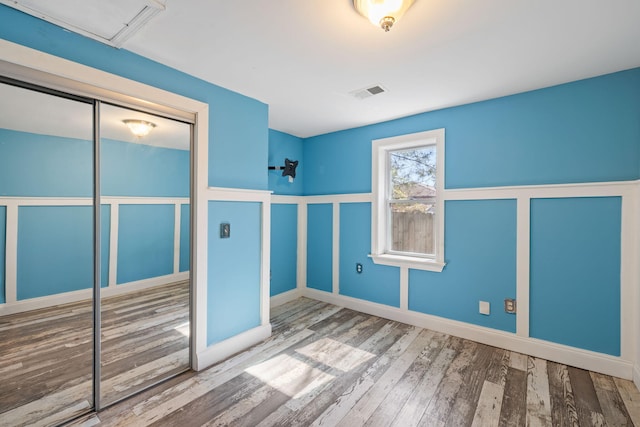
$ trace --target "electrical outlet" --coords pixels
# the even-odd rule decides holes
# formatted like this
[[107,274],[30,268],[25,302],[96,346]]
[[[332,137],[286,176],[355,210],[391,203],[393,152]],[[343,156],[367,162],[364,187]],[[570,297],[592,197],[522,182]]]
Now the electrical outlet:
[[504,300],[504,308],[506,313],[515,314],[517,311],[516,301],[517,300],[508,298]]
[[361,274],[363,270],[363,267],[361,263],[356,263],[356,272],[359,274]]
[[485,301],[479,301],[479,313],[485,315],[490,315],[490,303]]

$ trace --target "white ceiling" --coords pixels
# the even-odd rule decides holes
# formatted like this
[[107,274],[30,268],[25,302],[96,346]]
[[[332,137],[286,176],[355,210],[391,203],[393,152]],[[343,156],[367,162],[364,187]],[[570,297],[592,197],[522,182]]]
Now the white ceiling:
[[[208,81],[259,100],[269,105],[269,124],[271,128],[304,137],[355,127],[418,113],[521,92],[640,66],[640,0],[417,0],[388,34],[373,26],[353,9],[352,0],[167,0],[165,8],[123,44],[124,48]],[[377,84],[384,86],[389,92],[362,100],[352,97],[349,92]]]
[[[353,9],[351,0],[168,0],[164,10],[124,44],[125,48],[198,77],[257,99],[269,105],[269,127],[302,137],[306,137],[456,105],[507,95],[640,66],[640,0],[417,0],[388,34],[373,26]],[[390,92],[362,100],[353,99],[348,93],[374,84],[382,84]]]

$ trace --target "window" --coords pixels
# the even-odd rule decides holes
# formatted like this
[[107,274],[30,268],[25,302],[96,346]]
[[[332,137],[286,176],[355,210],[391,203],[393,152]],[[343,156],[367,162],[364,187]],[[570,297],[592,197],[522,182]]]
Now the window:
[[372,207],[372,251],[371,256],[375,263],[441,272],[444,265],[444,212],[442,198],[444,186],[444,129],[430,131],[377,140],[372,141],[372,189],[374,196]]

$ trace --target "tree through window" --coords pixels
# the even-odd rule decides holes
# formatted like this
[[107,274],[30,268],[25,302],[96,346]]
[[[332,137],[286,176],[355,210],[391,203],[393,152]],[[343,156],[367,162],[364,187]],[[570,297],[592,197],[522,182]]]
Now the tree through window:
[[437,197],[436,182],[436,145],[427,145],[420,147],[400,150],[388,151],[390,179],[389,187],[388,212],[390,222],[388,243],[390,252],[405,252],[431,256],[435,256],[435,209]]

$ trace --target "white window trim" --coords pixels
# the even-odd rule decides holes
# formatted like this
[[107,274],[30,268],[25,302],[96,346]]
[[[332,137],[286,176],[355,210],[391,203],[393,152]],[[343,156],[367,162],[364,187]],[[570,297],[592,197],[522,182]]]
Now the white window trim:
[[[370,256],[375,264],[403,267],[437,272],[441,272],[446,264],[444,260],[444,178],[445,133],[443,128],[439,129],[387,138],[372,141],[372,225],[371,252]],[[385,192],[388,166],[387,155],[388,151],[412,148],[416,146],[436,144],[436,161],[437,177],[436,184],[437,200],[435,209],[436,213],[436,228],[435,232],[436,246],[436,258],[428,258],[403,254],[392,254],[385,252],[387,236],[386,205],[386,196]]]

